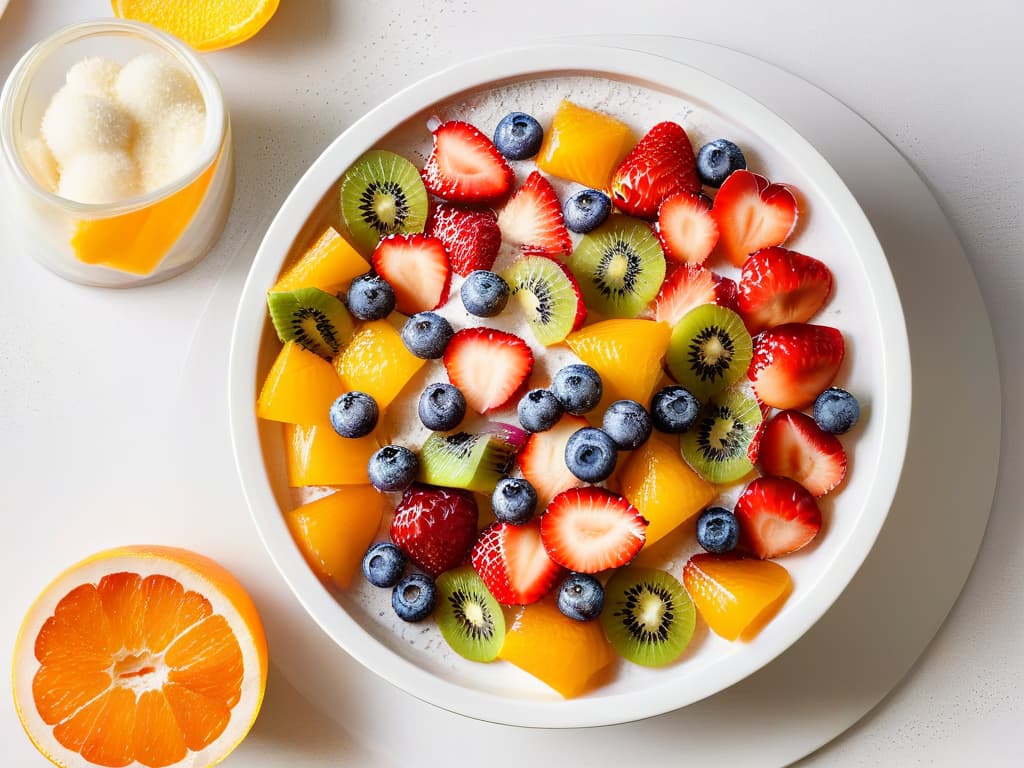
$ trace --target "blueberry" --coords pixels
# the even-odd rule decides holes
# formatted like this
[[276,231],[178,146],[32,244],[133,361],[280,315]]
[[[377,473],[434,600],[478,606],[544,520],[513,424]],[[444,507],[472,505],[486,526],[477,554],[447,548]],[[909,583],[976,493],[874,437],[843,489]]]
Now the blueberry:
[[717,139],[703,146],[699,151],[696,160],[697,171],[702,183],[713,188],[719,188],[733,171],[747,168],[744,155],[738,146],[732,142],[725,139]]
[[598,617],[604,606],[604,590],[599,580],[588,574],[572,573],[563,582],[559,590],[557,600],[558,608],[565,616],[578,621],[589,621]]
[[530,391],[519,401],[517,409],[519,421],[523,428],[530,432],[542,432],[552,428],[561,417],[564,411],[561,403],[551,391],[544,389],[535,389]]
[[458,388],[448,383],[436,383],[426,386],[419,399],[418,412],[419,418],[428,429],[442,431],[452,430],[460,424],[465,416],[467,408],[467,404],[464,396]]
[[477,270],[470,273],[462,284],[460,292],[462,301],[467,312],[477,317],[492,317],[498,315],[506,307],[510,294],[510,288],[507,282],[499,275],[493,272],[485,270]]
[[420,573],[413,573],[398,582],[394,587],[392,594],[392,605],[395,612],[402,620],[409,622],[417,622],[429,616],[434,608],[436,600],[436,588],[433,580],[427,575]]
[[529,521],[535,512],[538,500],[538,495],[532,484],[523,478],[502,478],[497,484],[492,496],[492,508],[496,520],[514,525],[520,525]]
[[565,445],[565,463],[570,472],[582,481],[594,483],[601,482],[610,476],[614,470],[617,458],[617,448],[611,437],[601,430],[593,427],[585,427],[572,434]]
[[584,414],[596,407],[602,396],[602,383],[599,374],[592,367],[582,364],[573,364],[560,369],[555,375],[551,386],[551,390],[567,412],[577,415]]
[[648,439],[652,431],[651,417],[643,406],[633,400],[619,400],[610,405],[603,416],[602,429],[613,441],[620,450],[631,450],[636,448]]
[[436,313],[427,311],[418,313],[410,317],[406,322],[402,330],[401,335],[406,348],[414,355],[423,359],[434,359],[439,358],[443,355],[448,344],[454,334],[452,327],[446,319]]
[[512,112],[505,116],[497,125],[494,136],[494,143],[498,150],[507,158],[513,160],[523,160],[536,155],[540,148],[543,137],[543,130],[539,122],[530,115],[520,112]]
[[379,415],[378,405],[370,395],[357,391],[352,391],[339,396],[331,406],[329,412],[329,417],[332,427],[340,436],[348,438],[357,438],[362,437],[372,432],[377,423]]
[[396,445],[386,445],[375,452],[368,461],[368,474],[370,482],[377,489],[384,492],[401,491],[407,488],[415,480],[419,467],[419,461],[415,453],[405,447]]
[[654,395],[651,405],[651,416],[654,426],[662,432],[677,434],[687,431],[695,422],[700,409],[700,404],[696,397],[683,387],[677,386],[670,386],[662,389]]
[[858,402],[852,394],[838,387],[830,387],[821,393],[816,399],[813,406],[813,418],[821,429],[832,434],[843,434],[850,430],[858,421],[860,414],[860,407]]
[[352,315],[358,319],[367,321],[381,319],[389,315],[395,308],[396,298],[392,287],[381,277],[375,273],[371,272],[354,278],[348,290],[347,297],[348,307]]
[[720,507],[709,507],[701,512],[696,522],[696,535],[698,544],[709,552],[719,554],[731,551],[737,546],[740,531],[739,522],[733,512]]
[[609,197],[600,191],[588,188],[576,192],[567,199],[563,207],[563,214],[566,227],[572,232],[581,233],[588,233],[602,224],[607,218],[611,209],[611,202]]
[[395,586],[402,576],[406,563],[406,558],[403,552],[395,545],[389,542],[377,542],[369,548],[362,561],[362,571],[368,582],[377,587],[388,588]]

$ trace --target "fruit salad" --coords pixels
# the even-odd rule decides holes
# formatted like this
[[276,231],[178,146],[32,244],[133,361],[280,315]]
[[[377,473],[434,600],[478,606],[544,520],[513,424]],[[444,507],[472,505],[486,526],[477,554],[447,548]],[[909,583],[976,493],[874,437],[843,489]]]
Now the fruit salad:
[[819,499],[841,491],[848,465],[843,440],[861,415],[857,397],[839,386],[846,349],[842,329],[814,322],[833,294],[833,276],[822,256],[801,252],[797,221],[809,212],[797,190],[748,166],[741,139],[695,135],[680,118],[638,126],[585,104],[566,100],[544,121],[520,106],[493,123],[436,117],[420,129],[431,145],[422,156],[375,147],[345,171],[338,188],[338,217],[286,268],[268,294],[269,319],[282,345],[256,400],[259,419],[280,422],[295,506],[284,513],[309,566],[333,589],[388,595],[393,618],[438,633],[442,646],[475,663],[510,662],[568,698],[596,689],[624,665],[655,667],[684,663],[699,624],[724,641],[752,642],[795,589],[785,560],[827,534]]

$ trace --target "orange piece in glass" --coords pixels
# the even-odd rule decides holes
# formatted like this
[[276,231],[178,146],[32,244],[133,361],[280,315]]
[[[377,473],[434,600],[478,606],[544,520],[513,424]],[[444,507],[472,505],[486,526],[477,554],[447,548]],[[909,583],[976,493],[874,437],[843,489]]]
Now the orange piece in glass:
[[784,603],[792,588],[791,578],[784,567],[772,561],[707,554],[698,554],[690,558],[683,571],[683,582],[698,611],[715,633],[732,642],[741,637],[746,640],[753,637]]
[[317,424],[329,426],[329,411],[332,404],[345,390],[332,364],[292,341],[285,343],[267,376],[257,400],[257,417],[267,420],[306,425]]
[[535,163],[541,170],[552,175],[571,180],[599,190],[609,190],[613,172],[636,142],[633,132],[626,124],[603,113],[582,107],[563,99],[545,135]]
[[288,424],[285,428],[285,440],[289,485],[296,487],[328,485],[363,485],[369,483],[367,466],[370,456],[381,446],[374,433],[361,438],[346,438],[339,436],[330,426],[316,425],[307,426]]
[[668,347],[671,331],[667,323],[641,319],[613,319],[595,323],[569,335],[565,341],[580,360],[597,370],[605,387],[602,402],[594,412],[603,413],[609,404],[620,399],[631,399],[645,405],[649,404],[657,384],[663,375],[662,360]]
[[328,226],[318,240],[291,266],[281,276],[269,292],[284,292],[306,287],[317,287],[329,293],[336,293],[348,284],[355,277],[370,271],[370,265],[333,227]]
[[346,347],[334,360],[334,366],[348,391],[363,391],[373,397],[380,409],[385,409],[426,362],[409,352],[401,338],[399,331],[386,319],[365,323],[358,329]]

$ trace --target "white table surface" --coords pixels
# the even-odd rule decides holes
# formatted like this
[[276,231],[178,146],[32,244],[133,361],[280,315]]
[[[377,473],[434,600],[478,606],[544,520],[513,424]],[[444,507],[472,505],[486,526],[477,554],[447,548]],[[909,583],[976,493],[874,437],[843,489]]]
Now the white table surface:
[[[271,567],[250,526],[218,526],[225,517],[244,518],[235,479],[203,476],[203,457],[227,452],[227,434],[201,425],[224,423],[223,392],[196,392],[188,365],[227,352],[227,338],[209,338],[197,330],[234,312],[209,300],[217,284],[240,283],[269,219],[301,173],[325,145],[365,110],[421,76],[468,57],[562,33],[671,33],[717,43],[775,63],[830,92],[866,118],[896,146],[928,182],[964,244],[989,308],[1002,366],[1004,432],[999,485],[980,558],[950,618],[908,677],[865,719],[805,763],[830,766],[987,764],[1000,759],[1016,765],[1024,739],[1019,725],[1024,707],[1024,522],[1021,518],[1024,368],[1019,337],[1024,301],[1024,107],[1018,80],[1024,64],[1018,40],[1024,9],[1015,0],[917,3],[867,0],[854,4],[744,0],[718,5],[648,1],[575,3],[394,0],[288,0],[262,34],[242,47],[209,56],[225,89],[237,130],[238,189],[228,230],[218,249],[195,270],[169,283],[138,291],[102,292],[65,283],[14,253],[0,230],[0,306],[4,307],[0,349],[0,474],[6,479],[0,571],[9,592],[0,605],[0,657],[8,658],[20,617],[35,594],[62,567],[95,550],[130,541],[159,541],[197,548],[220,559],[251,587],[258,602]],[[316,742],[317,764],[331,765],[331,752],[355,753],[346,739],[282,679],[272,675],[264,712],[252,736],[225,765],[261,768],[298,759],[313,766],[315,754],[294,751],[294,743]],[[67,22],[110,13],[104,0],[13,0],[0,22],[0,79],[30,43]],[[0,703],[0,753],[11,766],[46,765],[22,735],[6,696]],[[949,465],[936,471],[955,471],[957,451],[971,450],[950,433]],[[339,58],[345,50],[348,66],[310,64]],[[927,253],[922,253],[922,280],[927,280]]]

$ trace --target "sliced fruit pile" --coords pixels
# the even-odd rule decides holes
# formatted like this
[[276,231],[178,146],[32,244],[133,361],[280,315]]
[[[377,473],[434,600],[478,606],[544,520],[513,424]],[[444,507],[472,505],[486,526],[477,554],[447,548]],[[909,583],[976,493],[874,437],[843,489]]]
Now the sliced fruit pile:
[[[789,188],[748,170],[741,148],[720,138],[695,150],[683,126],[662,121],[636,141],[630,126],[610,116],[564,101],[546,129],[530,114],[511,112],[488,134],[464,121],[434,122],[432,149],[422,171],[392,151],[370,150],[347,171],[340,184],[340,214],[347,238],[330,227],[268,293],[269,316],[283,345],[256,401],[259,418],[284,423],[290,483],[295,487],[328,486],[332,492],[287,512],[290,527],[312,568],[325,580],[345,588],[360,569],[371,585],[391,590],[393,611],[404,621],[434,619],[451,649],[475,662],[505,658],[570,697],[597,686],[617,656],[648,667],[674,663],[685,653],[699,616],[722,639],[751,639],[781,606],[792,588],[787,570],[773,561],[809,545],[823,528],[818,499],[843,483],[848,460],[838,437],[856,423],[860,408],[851,394],[832,386],[844,361],[844,335],[835,328],[810,323],[833,294],[832,273],[820,260],[784,247],[797,224],[797,199]],[[640,551],[662,541],[674,553],[685,552],[694,530],[703,552],[676,574],[632,564]]]

